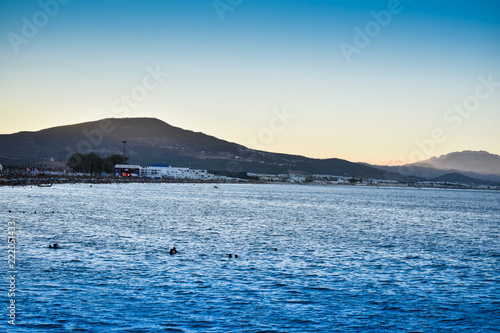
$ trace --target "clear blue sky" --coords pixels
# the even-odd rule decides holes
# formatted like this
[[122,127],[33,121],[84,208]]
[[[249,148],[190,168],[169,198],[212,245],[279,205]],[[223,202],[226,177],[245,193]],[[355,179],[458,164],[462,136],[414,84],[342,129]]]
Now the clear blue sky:
[[[247,0],[193,1],[178,0],[150,1],[56,1],[8,1],[0,3],[0,133],[9,133],[114,117],[156,117],[170,124],[265,150],[325,158],[332,157],[377,163],[395,163],[399,160],[410,161],[460,150],[485,150],[500,155],[500,2],[496,1],[336,1],[254,1]],[[284,123],[276,119],[276,112],[284,113],[291,114]],[[149,77],[151,71],[161,71],[158,81]]]

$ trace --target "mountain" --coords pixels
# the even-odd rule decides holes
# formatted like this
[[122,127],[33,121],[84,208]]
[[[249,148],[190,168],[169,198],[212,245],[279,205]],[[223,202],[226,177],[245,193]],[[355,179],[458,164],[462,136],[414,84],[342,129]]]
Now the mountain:
[[422,161],[412,164],[415,166],[430,167],[441,170],[453,170],[469,172],[486,175],[491,174],[500,176],[500,155],[491,154],[485,151],[464,151],[460,152],[455,152],[437,157],[433,157],[427,160]]
[[409,164],[402,166],[390,166],[368,165],[379,169],[390,172],[399,173],[405,176],[431,180],[449,173],[459,173],[465,176],[476,179],[481,180],[492,182],[500,182],[500,176],[492,174],[480,174],[472,172],[453,170],[445,170],[437,169],[430,167],[419,166],[417,165]]
[[[465,151],[461,152],[456,152],[438,157],[432,157],[431,159],[401,166],[391,166],[369,165],[385,171],[399,173],[406,176],[410,176],[432,180],[447,174],[454,173],[459,173],[464,176],[472,178],[480,181],[495,182],[500,182],[500,156],[483,151]],[[476,180],[475,184],[480,184]]]
[[185,166],[198,169],[240,171],[277,174],[292,171],[310,174],[331,174],[341,176],[386,179],[406,180],[406,178],[396,173],[390,172],[340,159],[313,159],[302,156],[273,153],[255,150],[208,135],[175,127],[155,118],[109,118],[103,120],[72,125],[55,127],[35,132],[22,132],[0,136],[0,163],[7,165],[28,165],[41,167],[56,164],[62,167],[70,155],[76,152],[83,153],[94,152],[103,157],[113,154],[123,154],[123,140],[127,141],[125,145],[126,155],[130,158],[129,163],[144,165],[152,163],[165,163],[175,166]]

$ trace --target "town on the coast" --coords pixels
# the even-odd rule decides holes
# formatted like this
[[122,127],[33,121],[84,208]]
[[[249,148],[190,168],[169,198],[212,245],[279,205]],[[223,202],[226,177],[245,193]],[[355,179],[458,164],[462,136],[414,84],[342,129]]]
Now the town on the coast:
[[79,172],[68,167],[59,169],[41,169],[34,167],[24,166],[20,167],[12,166],[7,167],[0,164],[0,185],[7,186],[36,186],[47,187],[55,184],[80,183],[102,184],[119,183],[217,183],[298,184],[333,186],[337,185],[352,186],[399,187],[465,189],[500,190],[500,186],[477,184],[470,184],[454,182],[419,180],[413,181],[399,181],[391,179],[379,179],[356,177],[344,175],[310,174],[292,171],[282,174],[250,173],[246,172],[216,171],[193,169],[186,167],[176,167],[165,164],[151,164],[147,166],[128,164],[115,164],[112,172],[89,170],[89,172]]

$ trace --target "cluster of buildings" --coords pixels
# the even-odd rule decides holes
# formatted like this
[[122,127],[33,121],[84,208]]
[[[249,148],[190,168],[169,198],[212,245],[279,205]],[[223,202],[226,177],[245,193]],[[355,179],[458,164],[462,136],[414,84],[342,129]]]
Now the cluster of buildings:
[[174,179],[206,180],[219,180],[226,177],[217,176],[209,173],[205,170],[200,170],[183,167],[174,167],[164,164],[153,164],[142,168],[140,165],[127,165],[119,164],[115,166],[115,177],[135,177],[159,179],[163,178]]
[[408,182],[400,182],[396,180],[387,179],[355,178],[348,176],[327,175],[321,174],[305,175],[299,172],[291,172],[287,174],[268,174],[248,173],[252,178],[267,182],[279,182],[300,183],[304,183],[324,185],[346,185],[365,186],[388,187],[408,187],[431,188],[439,188],[478,189],[500,190],[500,186],[491,185],[471,184],[436,181],[422,181],[410,183]]
[[306,176],[301,174],[290,173],[284,174],[268,174],[252,173],[248,173],[248,176],[252,178],[267,182],[283,182],[298,183],[302,183],[306,182]]
[[368,185],[391,186],[396,186],[400,184],[395,180],[363,179],[353,179],[353,177],[347,176],[328,175],[320,174],[306,175],[301,172],[290,172],[287,174],[268,174],[248,173],[249,176],[256,178],[262,181],[273,182],[308,183],[313,183],[337,185]]

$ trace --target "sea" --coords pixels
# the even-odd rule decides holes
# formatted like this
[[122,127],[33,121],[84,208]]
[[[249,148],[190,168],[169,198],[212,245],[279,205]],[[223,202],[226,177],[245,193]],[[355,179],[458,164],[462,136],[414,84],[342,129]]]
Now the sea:
[[[500,332],[500,191],[334,186],[229,184],[145,184],[57,185],[49,188],[29,187],[0,187],[2,268],[0,331],[19,332]],[[176,246],[177,254],[168,254]],[[59,249],[48,248],[55,243]]]

